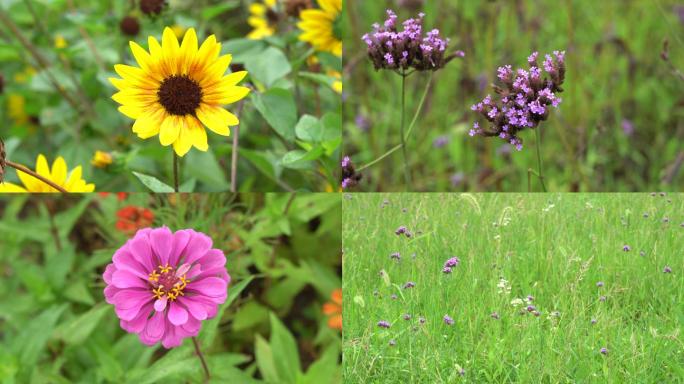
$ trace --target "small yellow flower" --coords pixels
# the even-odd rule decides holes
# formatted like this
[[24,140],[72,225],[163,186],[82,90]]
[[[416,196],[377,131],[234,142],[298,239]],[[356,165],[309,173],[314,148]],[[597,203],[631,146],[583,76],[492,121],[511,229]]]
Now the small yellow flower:
[[132,53],[140,67],[118,64],[113,67],[121,78],[109,78],[110,82],[119,90],[111,98],[120,104],[119,111],[135,121],[131,130],[144,140],[158,135],[160,143],[164,146],[172,145],[177,155],[184,156],[193,146],[201,151],[208,151],[206,127],[219,135],[229,136],[231,127],[239,124],[239,118],[222,107],[243,99],[249,92],[249,88],[237,85],[247,74],[246,70],[224,75],[231,62],[231,55],[220,56],[221,46],[214,35],[209,36],[199,47],[195,30],[191,28],[187,30],[180,45],[171,28],[164,29],[161,45],[153,36],[148,37],[149,53],[135,42],[130,42]]
[[299,37],[300,40],[311,44],[316,50],[328,52],[340,57],[342,56],[342,29],[341,22],[342,0],[317,0],[321,9],[307,9],[300,12],[301,21],[297,25],[303,32]]
[[248,39],[258,40],[266,37],[271,36],[275,33],[275,26],[277,23],[277,14],[275,10],[276,4],[276,0],[263,0],[263,3],[252,3],[249,8],[250,16],[246,22],[254,29],[247,35]]
[[341,79],[341,73],[337,71],[332,70],[328,70],[327,72],[328,76],[330,76],[336,79],[332,84],[332,89],[336,92],[340,94],[342,93],[342,87],[343,87]]
[[[50,169],[46,157],[40,153],[37,159],[35,172],[63,188],[68,192],[85,193],[95,191],[95,184],[86,184],[86,181],[82,179],[82,167],[78,166],[68,173],[66,161],[61,156],[56,159]],[[24,193],[28,192],[35,193],[51,193],[60,192],[30,175],[17,170],[17,174],[24,187],[11,183],[4,183],[0,184],[0,192],[13,193]]]
[[58,34],[58,35],[55,36],[54,41],[54,47],[58,49],[62,49],[67,47],[67,45],[68,45],[66,40],[63,36]]
[[26,83],[36,72],[36,71],[33,67],[29,66],[27,66],[23,71],[15,73],[14,78],[15,82],[18,83]]
[[15,124],[20,125],[25,123],[29,120],[25,110],[25,99],[22,95],[16,94],[8,94],[8,113],[9,117],[13,120]]
[[112,156],[110,153],[101,151],[97,150],[99,151],[96,151],[91,161],[92,165],[98,168],[104,168],[111,164],[112,164],[113,160]]

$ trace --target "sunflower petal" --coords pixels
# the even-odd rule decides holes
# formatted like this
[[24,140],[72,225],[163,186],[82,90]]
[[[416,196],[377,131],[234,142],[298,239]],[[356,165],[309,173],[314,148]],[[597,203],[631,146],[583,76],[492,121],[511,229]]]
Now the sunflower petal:
[[52,181],[59,185],[64,185],[67,175],[67,166],[65,161],[63,157],[59,156],[53,163],[52,167],[51,176]]
[[133,124],[132,131],[137,134],[139,138],[146,139],[159,134],[161,126],[166,116],[165,110],[160,106],[152,112],[141,115]]
[[160,143],[164,146],[170,145],[177,140],[181,129],[181,124],[178,120],[178,116],[172,115],[168,115],[164,120],[160,127],[160,131],[159,135]]
[[189,28],[186,32],[183,39],[182,43],[180,47],[180,53],[179,64],[181,73],[187,74],[194,61],[194,59],[198,51],[198,43],[196,34],[194,28]]
[[234,115],[223,108],[204,105],[197,110],[197,116],[202,123],[208,128],[219,135],[229,136],[230,132],[229,126],[234,126],[239,124],[239,119]]

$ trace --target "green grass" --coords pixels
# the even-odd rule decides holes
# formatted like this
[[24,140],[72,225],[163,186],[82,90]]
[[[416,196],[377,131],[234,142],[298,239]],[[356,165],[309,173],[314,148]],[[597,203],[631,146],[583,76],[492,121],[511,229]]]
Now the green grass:
[[[468,137],[468,131],[478,116],[469,108],[488,94],[495,95],[489,85],[496,79],[496,68],[505,64],[523,67],[530,52],[549,53],[554,50],[566,50],[567,75],[561,104],[541,126],[542,143],[541,152],[549,191],[610,191],[682,190],[684,175],[674,166],[684,160],[682,149],[684,110],[681,103],[683,82],[660,57],[663,41],[669,40],[671,65],[684,71],[684,27],[673,10],[676,0],[638,1],[549,0],[539,1],[455,1],[424,1],[425,29],[439,28],[444,36],[451,38],[450,50],[463,49],[466,55],[436,72],[424,108],[408,141],[408,150],[413,182],[407,189],[404,182],[401,150],[364,171],[364,180],[358,188],[365,191],[528,191],[527,170],[537,168],[534,131],[526,131],[521,136],[525,143],[524,151],[505,154],[497,152],[505,142],[497,138]],[[418,10],[397,9],[395,2],[350,0],[345,3],[347,14],[345,46],[345,104],[344,153],[350,155],[357,167],[365,165],[400,143],[400,76],[390,71],[374,71],[360,37],[371,30],[372,23],[385,21],[385,8],[395,8],[401,20],[417,15]],[[412,118],[429,75],[417,73],[407,79],[407,121]],[[354,122],[359,114],[369,121],[369,132],[362,131]],[[623,132],[622,122],[626,119],[633,123],[635,130],[631,137]],[[440,136],[448,137],[449,144],[439,149],[433,148],[433,141]],[[465,179],[454,187],[450,180],[453,174],[461,174]],[[532,179],[532,190],[542,191],[538,181]]]
[[[684,318],[684,257],[684,195],[609,194],[348,194],[343,204],[344,294],[344,324],[343,369],[346,383],[458,383],[518,383],[684,383],[684,342],[681,335]],[[539,318],[510,303],[514,298],[524,298],[532,294]],[[462,262],[448,275],[441,272],[444,261],[454,255]],[[393,233],[402,224],[414,234],[410,239]],[[510,294],[497,292],[502,277],[510,284]],[[442,319],[448,313],[456,323],[447,327]],[[391,323],[389,330],[376,326],[381,319]],[[401,252],[400,262],[390,260],[390,253]],[[401,288],[408,280],[417,283],[414,289]],[[666,264],[674,271],[668,275],[662,271]],[[419,325],[418,316],[425,316],[426,324]],[[609,348],[607,356],[600,353],[601,347]],[[401,317],[407,313],[413,317],[408,322]],[[499,313],[499,321],[490,316],[493,312]],[[629,245],[632,251],[624,252],[623,245]],[[462,377],[458,372],[460,367],[466,371]]]

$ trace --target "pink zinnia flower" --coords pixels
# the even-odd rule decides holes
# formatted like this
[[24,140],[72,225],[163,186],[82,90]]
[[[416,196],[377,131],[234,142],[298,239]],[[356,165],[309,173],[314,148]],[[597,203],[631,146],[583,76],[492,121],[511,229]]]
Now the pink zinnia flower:
[[142,229],[113,254],[113,263],[107,266],[103,276],[107,286],[104,290],[106,301],[114,306],[122,328],[128,332],[138,334],[142,343],[152,346],[160,341],[165,348],[180,346],[184,338],[197,336],[203,320],[215,317],[218,305],[225,302],[230,278],[225,268],[226,259],[222,250],[212,249],[212,240],[204,234],[190,229],[179,230],[173,234],[167,227],[153,229],[149,228]]

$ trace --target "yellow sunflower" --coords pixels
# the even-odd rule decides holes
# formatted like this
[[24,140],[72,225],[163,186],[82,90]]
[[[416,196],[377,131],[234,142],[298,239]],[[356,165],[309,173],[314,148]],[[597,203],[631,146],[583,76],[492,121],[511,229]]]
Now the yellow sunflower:
[[249,88],[236,85],[248,74],[245,70],[224,76],[231,61],[231,55],[219,56],[221,47],[212,34],[199,46],[194,28],[188,29],[180,45],[172,29],[167,27],[163,33],[161,46],[154,37],[148,37],[149,53],[133,41],[129,44],[139,67],[117,64],[114,68],[121,78],[109,78],[110,82],[120,91],[111,97],[121,105],[118,111],[135,120],[132,129],[140,138],[145,139],[158,135],[162,146],[172,145],[177,155],[184,156],[192,146],[202,151],[208,150],[206,127],[219,135],[229,136],[231,127],[239,124],[238,118],[221,106],[242,100],[249,92]]
[[300,40],[311,44],[316,50],[330,52],[337,56],[342,56],[342,27],[341,22],[342,0],[317,0],[321,9],[310,9],[302,10],[300,14],[301,21],[297,25],[303,32],[299,37]]
[[[88,184],[82,178],[82,167],[78,166],[68,173],[66,161],[60,156],[54,162],[50,169],[46,157],[40,153],[37,159],[35,171],[41,176],[51,181],[57,185],[63,188],[68,192],[85,193],[95,191],[95,184]],[[16,172],[24,187],[11,183],[5,182],[0,184],[0,193],[24,193],[28,192],[35,193],[54,193],[59,191],[28,174],[21,171]]]
[[247,21],[250,26],[254,28],[247,36],[248,39],[258,40],[273,35],[275,32],[275,25],[277,22],[278,16],[275,10],[277,0],[264,0],[261,3],[255,2],[250,5],[249,10],[250,16]]

